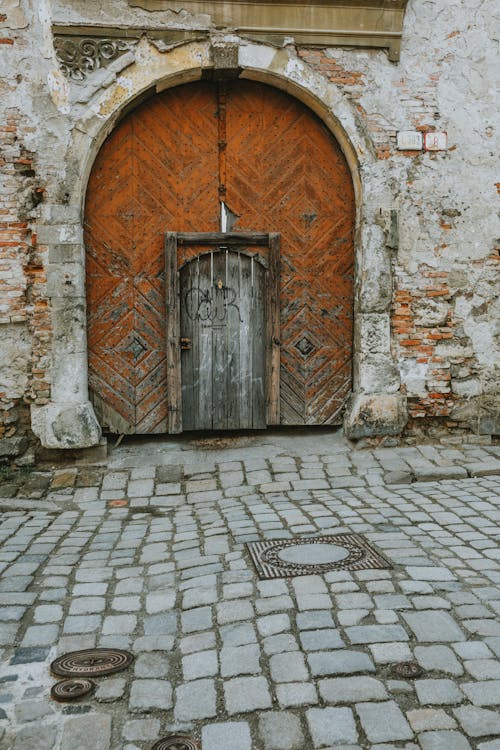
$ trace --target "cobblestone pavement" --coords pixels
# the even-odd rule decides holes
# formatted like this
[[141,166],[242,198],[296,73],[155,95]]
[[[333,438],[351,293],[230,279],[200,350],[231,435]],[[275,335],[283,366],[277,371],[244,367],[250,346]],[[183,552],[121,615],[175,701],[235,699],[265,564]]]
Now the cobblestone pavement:
[[[491,446],[393,448],[374,451],[351,451],[337,435],[305,435],[173,443],[166,441],[123,445],[99,466],[39,472],[23,497],[2,500],[0,579],[0,728],[2,750],[131,750],[151,748],[157,739],[176,732],[193,735],[205,750],[419,749],[430,750],[500,750],[500,646],[499,449]],[[244,542],[347,532],[361,534],[392,563],[393,568],[330,572],[287,579],[259,580]],[[98,680],[95,696],[70,705],[50,701],[50,662],[59,654],[96,645],[131,649],[136,660],[126,671]],[[416,680],[397,677],[394,664],[415,660],[423,671]]]

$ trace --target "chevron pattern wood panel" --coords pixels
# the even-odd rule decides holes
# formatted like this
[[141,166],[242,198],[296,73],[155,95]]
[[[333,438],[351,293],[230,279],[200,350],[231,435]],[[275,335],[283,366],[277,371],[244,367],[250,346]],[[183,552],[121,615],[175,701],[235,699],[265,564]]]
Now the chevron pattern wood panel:
[[169,91],[153,98],[130,114],[113,132],[100,151],[92,172],[87,192],[86,223],[89,383],[103,427],[115,432],[154,433],[167,432],[165,321],[165,276],[163,238],[165,231],[199,231],[200,226],[210,232],[219,229],[218,167],[218,127],[215,88],[202,84],[196,84]]
[[354,237],[355,203],[351,176],[343,154],[324,124],[301,103],[284,93],[264,85],[253,83],[244,85],[239,81],[230,84],[227,91],[227,171],[226,200],[229,209],[239,216],[234,230],[276,231],[281,233],[282,260],[281,265],[281,423],[286,424],[330,424],[337,422],[351,388],[353,316]]
[[165,323],[166,319],[163,235],[166,231],[219,231],[221,198],[236,218],[232,229],[282,233],[281,296],[281,422],[288,425],[336,423],[351,387],[353,280],[353,235],[355,207],[351,175],[339,147],[323,123],[301,103],[277,89],[241,79],[227,84],[195,83],[164,92],[138,107],[120,123],[102,147],[90,176],[86,209],[89,382],[103,427],[115,432],[150,433],[167,431]]

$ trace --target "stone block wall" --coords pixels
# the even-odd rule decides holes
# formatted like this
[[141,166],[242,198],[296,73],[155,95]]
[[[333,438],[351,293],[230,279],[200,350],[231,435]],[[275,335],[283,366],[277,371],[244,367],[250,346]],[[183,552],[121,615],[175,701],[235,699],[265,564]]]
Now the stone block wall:
[[[357,170],[359,211],[356,313],[355,409],[351,404],[351,433],[357,437],[400,433],[408,419],[407,431],[472,431],[487,437],[499,432],[499,227],[498,137],[499,43],[494,31],[500,20],[497,0],[408,0],[400,62],[390,62],[386,51],[360,48],[297,48],[290,39],[283,48],[257,44],[211,26],[209,17],[146,10],[124,0],[3,0],[0,19],[0,459],[32,426],[45,445],[83,447],[99,440],[86,393],[85,336],[85,292],[82,271],[82,210],[87,173],[98,147],[120,113],[142,91],[160,88],[171,73],[177,82],[199,77],[194,68],[210,67],[212,40],[240,45],[240,61],[248,61],[249,74],[270,82],[281,75],[281,86],[304,91],[320,116],[338,121],[352,146],[351,165]],[[134,40],[123,54],[77,81],[64,76],[56,57],[53,29],[117,24],[123,27],[186,31],[186,44],[169,45],[155,39]],[[400,130],[448,131],[449,150],[437,153],[398,151],[396,140]],[[380,415],[386,408],[395,413],[389,430]],[[379,413],[370,427],[360,423],[370,411]],[[68,426],[73,418],[83,423],[74,435]]]

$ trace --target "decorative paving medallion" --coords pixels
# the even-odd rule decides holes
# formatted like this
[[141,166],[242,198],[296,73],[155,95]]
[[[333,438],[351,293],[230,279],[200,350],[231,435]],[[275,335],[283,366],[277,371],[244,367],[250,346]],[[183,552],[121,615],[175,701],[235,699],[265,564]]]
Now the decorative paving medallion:
[[51,690],[51,697],[55,700],[61,702],[68,702],[76,700],[93,692],[95,685],[92,681],[86,678],[73,678],[60,681],[53,686]]
[[61,656],[52,662],[51,666],[51,670],[53,674],[61,676],[76,677],[95,677],[107,675],[124,670],[131,664],[134,658],[132,654],[126,651],[118,649],[98,648],[71,652]]
[[409,661],[407,662],[403,662],[395,665],[392,671],[395,677],[406,679],[415,679],[420,677],[423,675],[424,671],[417,662],[413,661]]
[[356,534],[340,534],[307,538],[274,540],[248,543],[247,547],[260,579],[280,578],[322,573],[338,570],[357,570],[379,568],[392,568],[391,564],[369,545],[364,538]]
[[153,747],[152,750],[199,750],[199,745],[196,741],[189,737],[183,736],[173,736],[159,740]]

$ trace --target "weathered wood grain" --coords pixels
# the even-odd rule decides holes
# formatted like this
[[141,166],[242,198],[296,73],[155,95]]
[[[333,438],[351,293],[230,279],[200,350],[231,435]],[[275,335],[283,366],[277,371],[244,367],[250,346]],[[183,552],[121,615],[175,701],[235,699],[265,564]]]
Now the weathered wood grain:
[[[130,432],[151,433],[181,428],[169,409],[177,408],[170,388],[180,388],[168,376],[166,333],[166,275],[163,241],[164,232],[178,232],[178,266],[211,247],[251,252],[253,247],[272,265],[269,234],[281,235],[281,260],[275,297],[279,297],[279,314],[273,321],[267,313],[266,338],[280,341],[267,351],[267,422],[289,424],[337,424],[351,387],[353,315],[354,235],[355,202],[351,177],[341,150],[323,123],[304,105],[283,92],[253,81],[226,82],[222,93],[214,83],[201,82],[178,87],[153,97],[126,116],[109,137],[97,157],[89,182],[86,207],[86,223],[89,383],[104,429],[120,432],[126,424]],[[232,232],[220,238],[220,202],[223,198],[232,216]],[[200,335],[196,341],[199,357],[206,356],[207,341]],[[267,278],[266,311],[273,310]],[[204,404],[208,426],[209,399]],[[233,399],[230,414],[237,413]],[[198,245],[190,244],[196,234]]]
[[165,238],[166,270],[166,336],[167,358],[167,389],[166,393],[168,401],[168,432],[174,434],[182,431],[181,369],[180,324],[179,277],[177,267],[177,235],[173,233],[167,233]]
[[266,426],[265,304],[266,284],[266,268],[254,256],[225,248],[202,254],[182,266],[180,273],[180,303],[181,337],[191,340],[191,348],[182,352],[182,404],[183,426],[185,430],[216,430],[262,428]]

